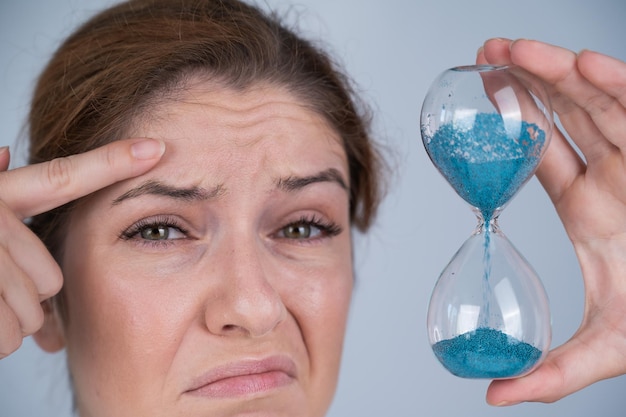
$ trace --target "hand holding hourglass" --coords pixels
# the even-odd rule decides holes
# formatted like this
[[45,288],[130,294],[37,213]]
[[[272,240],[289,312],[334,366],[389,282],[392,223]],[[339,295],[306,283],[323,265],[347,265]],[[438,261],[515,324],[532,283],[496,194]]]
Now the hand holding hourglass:
[[494,39],[485,43],[477,58],[478,64],[507,65],[514,64],[542,79],[548,88],[553,108],[566,132],[582,153],[584,161],[558,129],[554,129],[550,146],[537,172],[537,176],[553,202],[576,251],[585,283],[585,309],[581,326],[569,341],[550,352],[543,363],[533,372],[521,378],[494,381],[488,390],[487,399],[490,404],[509,405],[524,401],[555,401],[599,380],[626,374],[626,116],[626,63],[598,53],[587,51],[576,54],[568,50],[535,41]]

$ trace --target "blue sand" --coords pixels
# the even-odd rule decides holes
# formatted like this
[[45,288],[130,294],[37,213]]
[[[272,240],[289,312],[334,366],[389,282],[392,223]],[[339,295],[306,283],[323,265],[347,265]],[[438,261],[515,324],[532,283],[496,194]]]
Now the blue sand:
[[433,351],[441,363],[454,375],[466,378],[506,378],[518,376],[527,372],[535,365],[542,355],[541,351],[528,343],[522,342],[498,330],[487,328],[479,328],[473,331],[433,344]]
[[540,161],[541,153],[545,139],[545,132],[536,125],[522,121],[514,134],[506,129],[501,115],[493,113],[479,113],[471,120],[463,120],[442,125],[427,141],[427,147],[430,158],[462,198],[470,204],[479,209],[485,220],[489,220],[496,209],[506,204],[530,175]]
[[[536,125],[524,121],[505,124],[501,115],[494,113],[480,113],[442,125],[431,137],[425,138],[430,158],[444,176],[462,198],[480,211],[485,222],[489,222],[497,209],[503,207],[519,189],[538,165],[546,139],[545,132]],[[533,368],[543,354],[535,347],[489,327],[484,323],[478,329],[434,344],[433,351],[441,363],[454,375],[467,378],[507,378],[521,375]],[[489,228],[485,228],[485,300],[489,291],[490,260],[489,249]],[[485,301],[485,310],[489,309],[489,302]]]

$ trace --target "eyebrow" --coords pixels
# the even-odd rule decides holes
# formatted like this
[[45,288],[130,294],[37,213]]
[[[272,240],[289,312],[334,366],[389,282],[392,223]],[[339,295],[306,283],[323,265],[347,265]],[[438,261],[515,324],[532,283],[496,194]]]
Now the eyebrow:
[[[201,201],[214,199],[222,195],[225,191],[225,187],[221,184],[209,189],[197,186],[183,188],[172,186],[156,180],[148,180],[140,185],[129,190],[113,200],[112,206],[118,205],[124,201],[146,195],[152,195],[163,196],[179,200],[188,201]],[[340,172],[337,169],[331,168],[313,175],[305,176],[291,176],[278,179],[276,183],[277,188],[289,192],[294,192],[314,183],[327,182],[335,183],[348,192],[349,188]]]
[[313,175],[300,177],[298,176],[291,176],[278,179],[277,184],[277,188],[285,191],[292,192],[297,191],[307,186],[315,183],[326,182],[335,183],[348,192],[349,188],[342,174],[337,169],[331,168]]
[[175,199],[187,201],[200,201],[213,199],[218,197],[223,194],[224,190],[223,184],[218,185],[211,189],[206,189],[201,187],[195,186],[184,188],[175,187],[155,180],[148,180],[137,187],[130,190],[113,200],[112,206],[117,205],[126,200],[145,195],[153,195],[169,197]]

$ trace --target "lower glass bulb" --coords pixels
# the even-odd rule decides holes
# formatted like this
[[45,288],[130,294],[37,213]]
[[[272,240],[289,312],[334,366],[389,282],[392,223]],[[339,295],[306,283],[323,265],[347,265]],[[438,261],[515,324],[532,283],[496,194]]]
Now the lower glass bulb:
[[500,379],[518,377],[529,373],[541,363],[549,350],[551,339],[551,325],[548,299],[542,283],[531,266],[498,228],[496,216],[487,225],[480,221],[479,226],[453,257],[440,276],[432,293],[428,313],[427,324],[429,340],[435,354],[444,367],[458,377]]

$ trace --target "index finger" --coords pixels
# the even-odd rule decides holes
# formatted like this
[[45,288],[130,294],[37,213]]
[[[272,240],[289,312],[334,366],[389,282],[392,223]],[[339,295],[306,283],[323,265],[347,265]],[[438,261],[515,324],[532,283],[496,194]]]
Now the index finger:
[[[578,68],[578,55],[567,49],[537,41],[520,39],[511,43],[503,42],[488,42],[489,49],[484,52],[488,59],[502,59],[509,60],[545,80],[552,90],[553,106],[565,128],[588,160],[602,157],[613,151],[615,146],[626,147],[626,138],[623,134],[624,125],[622,121],[626,118],[626,111],[616,98],[594,85]],[[508,44],[509,50],[504,52],[502,44]]]
[[55,208],[119,181],[139,175],[149,170],[158,162],[165,150],[165,144],[161,141],[153,139],[131,139],[116,141],[85,153],[57,159],[0,173],[0,198],[19,218],[23,219]]

